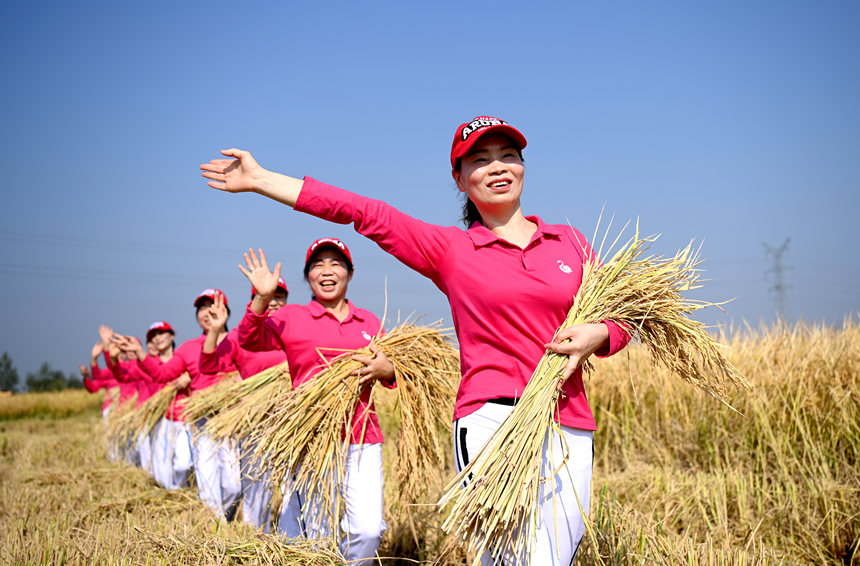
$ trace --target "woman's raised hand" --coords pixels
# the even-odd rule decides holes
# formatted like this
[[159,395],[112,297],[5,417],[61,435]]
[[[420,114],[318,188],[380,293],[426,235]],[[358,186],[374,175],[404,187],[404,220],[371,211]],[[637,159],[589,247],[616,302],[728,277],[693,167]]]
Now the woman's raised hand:
[[240,264],[238,267],[249,280],[256,290],[256,296],[265,299],[266,307],[269,300],[274,294],[277,289],[278,282],[280,275],[281,265],[280,261],[275,265],[274,272],[270,271],[263,250],[259,248],[259,259],[253,249],[249,248],[249,252],[243,254],[247,267]]
[[99,328],[99,334],[104,348],[107,348],[114,334],[113,329],[103,324]]
[[228,315],[227,307],[224,303],[224,296],[220,293],[215,293],[214,302],[210,305],[208,314],[211,322],[210,333],[214,331],[214,335],[216,338],[226,326]]
[[249,152],[233,148],[234,149],[220,150],[223,155],[232,159],[215,159],[200,165],[202,176],[211,180],[207,183],[210,187],[220,190],[233,193],[255,191],[266,170],[260,166]]

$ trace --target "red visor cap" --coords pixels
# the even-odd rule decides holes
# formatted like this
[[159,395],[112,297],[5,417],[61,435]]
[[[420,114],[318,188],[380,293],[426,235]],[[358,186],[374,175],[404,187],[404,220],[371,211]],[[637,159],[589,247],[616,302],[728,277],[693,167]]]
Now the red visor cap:
[[526,148],[527,142],[523,134],[503,120],[488,116],[478,116],[471,121],[461,124],[456,130],[452,144],[451,153],[451,164],[452,168],[456,167],[456,161],[466,155],[472,147],[483,135],[493,132],[503,134],[511,138],[520,150]]
[[328,237],[319,239],[312,243],[307,252],[306,256],[305,265],[309,262],[313,254],[320,249],[330,248],[343,253],[351,266],[353,263],[350,252],[347,246],[340,240],[336,238]]
[[153,335],[161,331],[167,331],[172,333],[175,335],[173,328],[165,321],[157,321],[150,325],[146,333],[146,341],[149,342]]
[[209,298],[214,302],[216,296],[219,295],[221,296],[225,307],[229,307],[227,299],[223,292],[221,290],[212,288],[208,288],[201,292],[197,297],[194,302],[194,307],[199,307],[200,302],[205,298]]

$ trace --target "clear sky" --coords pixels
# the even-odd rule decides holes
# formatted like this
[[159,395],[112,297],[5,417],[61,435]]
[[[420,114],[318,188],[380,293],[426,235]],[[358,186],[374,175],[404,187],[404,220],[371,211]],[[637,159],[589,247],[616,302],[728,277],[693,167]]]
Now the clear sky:
[[317,236],[338,235],[350,244],[357,268],[348,297],[382,317],[387,282],[389,319],[413,313],[451,322],[442,293],[346,227],[330,225],[253,194],[231,195],[208,189],[197,168],[227,146],[251,150],[263,166],[296,176],[306,175],[388,202],[425,221],[456,225],[460,206],[447,159],[455,126],[480,114],[499,115],[527,136],[524,210],[549,222],[567,222],[591,235],[602,207],[618,221],[639,218],[644,233],[662,233],[654,251],[669,255],[692,239],[703,242],[707,285],[698,298],[735,301],[700,318],[708,324],[771,321],[777,307],[776,278],[764,244],[777,248],[790,238],[782,263],[788,318],[835,323],[860,310],[860,253],[857,246],[860,176],[860,4],[853,1],[682,2],[657,0],[646,2],[100,2],[19,2],[5,6],[0,43],[4,79],[0,95],[3,203],[0,230],[0,351],[9,351],[22,378],[45,361],[68,373],[87,360],[100,322],[141,337],[150,323],[164,318],[176,328],[178,343],[198,335],[192,301],[202,289],[215,285],[227,293],[236,326],[250,294],[249,284],[236,266],[247,246],[261,247],[283,263],[292,304],[310,299],[300,273],[306,248]]

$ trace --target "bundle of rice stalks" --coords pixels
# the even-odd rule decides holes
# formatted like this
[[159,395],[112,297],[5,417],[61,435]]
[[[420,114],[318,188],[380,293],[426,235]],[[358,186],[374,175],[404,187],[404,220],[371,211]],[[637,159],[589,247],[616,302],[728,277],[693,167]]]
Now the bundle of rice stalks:
[[238,372],[234,371],[219,376],[217,381],[207,388],[195,391],[188,399],[183,410],[183,415],[187,423],[194,423],[201,419],[210,417],[215,414],[223,407],[224,401],[224,394],[231,386],[236,384],[240,378]]
[[[644,255],[656,237],[639,237],[638,224],[635,235],[603,264],[599,260],[600,250],[584,267],[582,284],[559,331],[574,325],[611,320],[621,323],[632,334],[636,333],[649,352],[652,363],[662,364],[687,383],[698,387],[721,400],[731,385],[749,388],[749,383],[724,356],[719,345],[707,332],[702,324],[689,318],[689,313],[718,304],[685,299],[680,292],[699,288],[699,254],[689,245],[670,259]],[[553,426],[559,392],[556,386],[569,357],[546,351],[514,409],[481,451],[448,486],[439,504],[454,503],[442,528],[453,536],[448,551],[458,544],[477,551],[477,565],[481,554],[529,556],[539,518],[537,501],[541,484],[553,478],[541,478],[542,446]]]
[[149,435],[158,422],[165,414],[176,396],[177,390],[172,384],[167,384],[135,409],[122,416],[117,426],[128,438],[133,439],[141,435]]
[[[332,361],[315,376],[295,389],[251,435],[256,447],[254,456],[260,469],[270,474],[273,489],[279,488],[286,477],[294,475],[290,487],[305,494],[305,500],[314,501],[309,519],[336,532],[342,504],[336,487],[344,477],[346,457],[356,408],[362,392],[358,376],[351,373],[365,366],[352,355],[373,356],[370,347],[345,353]],[[444,430],[450,430],[450,412],[459,376],[458,352],[451,346],[449,337],[433,327],[424,327],[406,322],[371,342],[393,363],[400,393],[401,426],[398,477],[416,493],[429,483],[421,474],[431,473],[435,462],[443,459]],[[369,414],[357,415],[365,428]]]
[[221,407],[220,411],[209,418],[203,428],[204,432],[211,438],[218,441],[230,438],[244,438],[260,425],[275,407],[283,401],[283,396],[292,391],[288,363],[284,362],[217,391],[219,396],[210,398],[213,405]]

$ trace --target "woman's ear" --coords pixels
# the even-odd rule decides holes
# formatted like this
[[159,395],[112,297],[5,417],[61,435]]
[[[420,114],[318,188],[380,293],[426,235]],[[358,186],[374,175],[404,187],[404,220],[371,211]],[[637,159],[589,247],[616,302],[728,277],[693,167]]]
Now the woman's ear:
[[461,172],[455,169],[452,169],[452,176],[456,183],[457,187],[460,192],[465,192],[465,188],[461,186]]

